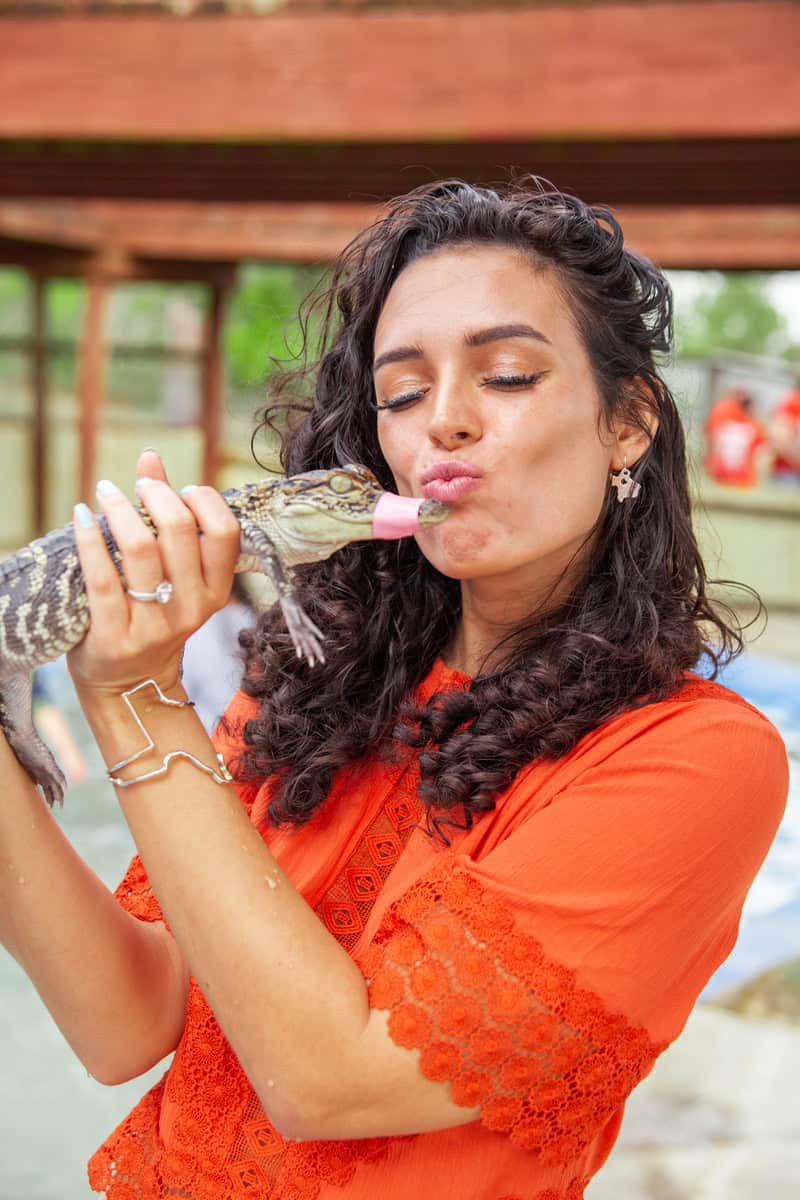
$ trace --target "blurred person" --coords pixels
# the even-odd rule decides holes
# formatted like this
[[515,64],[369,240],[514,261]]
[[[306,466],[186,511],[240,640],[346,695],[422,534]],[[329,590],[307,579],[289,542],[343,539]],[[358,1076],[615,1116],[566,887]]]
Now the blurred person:
[[776,482],[796,484],[800,484],[800,385],[793,388],[773,409],[768,424],[768,432],[773,452],[772,477]]
[[88,767],[80,747],[74,737],[66,717],[56,702],[49,689],[45,671],[38,670],[33,673],[32,684],[32,712],[34,723],[40,735],[53,751],[69,785],[73,786],[84,782],[88,776]]
[[704,468],[708,476],[717,482],[743,487],[754,487],[768,474],[771,452],[766,428],[754,416],[753,396],[745,389],[737,386],[713,405],[708,414],[704,428],[706,447]]
[[239,648],[238,636],[241,630],[254,624],[256,617],[254,605],[242,576],[234,575],[230,598],[227,604],[212,615],[186,642],[183,665],[183,683],[206,730],[211,734],[239,685],[242,673],[242,654]]
[[[241,530],[215,489],[174,492],[156,455],[140,456],[137,488],[159,532],[154,538],[120,489],[102,480],[97,492],[136,599],[126,594],[88,505],[76,505],[75,532],[92,622],[68,660],[79,697],[112,776],[140,741],[124,699],[146,678],[156,680],[168,702],[143,700],[140,715],[166,768],[156,777],[131,762],[116,787],[138,851],[114,898],[85,870],[3,741],[0,849],[28,881],[21,889],[0,869],[0,935],[28,972],[87,1070],[109,1085],[137,1075],[174,1049],[172,1065],[91,1159],[90,1184],[110,1200],[151,1200],[172,1194],[219,1200],[374,1200],[375,1196],[578,1200],[615,1145],[627,1096],[681,1032],[701,991],[735,944],[744,900],[779,826],[789,788],[785,746],[770,720],[715,678],[744,645],[735,616],[713,604],[692,526],[683,424],[655,357],[671,349],[671,289],[662,271],[627,247],[614,216],[530,178],[497,191],[448,180],[401,197],[343,253],[332,277],[307,411],[286,425],[285,472],[361,462],[402,495],[445,499],[448,520],[401,542],[366,542],[293,572],[299,601],[324,632],[325,662],[300,660],[276,607],[241,635],[247,659],[240,689],[210,740],[179,676],[185,639],[228,601]],[[275,374],[263,427],[296,406],[298,376]],[[152,603],[163,580],[175,589],[167,605]],[[712,678],[696,673],[708,653]]]

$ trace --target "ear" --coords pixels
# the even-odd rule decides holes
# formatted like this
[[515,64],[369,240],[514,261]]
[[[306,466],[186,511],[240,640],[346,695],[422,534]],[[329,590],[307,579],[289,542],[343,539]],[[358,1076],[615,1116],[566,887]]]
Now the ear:
[[612,426],[612,456],[610,466],[615,471],[622,469],[624,462],[630,470],[645,453],[654,439],[659,426],[659,419],[655,400],[648,385],[637,376],[623,383],[623,394],[619,413]]

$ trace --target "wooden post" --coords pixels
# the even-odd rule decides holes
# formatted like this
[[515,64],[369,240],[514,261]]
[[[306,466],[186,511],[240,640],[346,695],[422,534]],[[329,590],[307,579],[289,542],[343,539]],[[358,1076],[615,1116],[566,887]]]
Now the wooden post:
[[47,337],[45,307],[47,279],[37,271],[31,275],[32,286],[31,304],[30,382],[33,401],[32,457],[33,469],[33,521],[35,536],[39,537],[46,532],[47,462],[46,426],[47,386]]
[[218,486],[218,474],[221,463],[220,447],[224,382],[222,346],[222,334],[225,306],[228,290],[223,284],[214,281],[211,285],[211,304],[204,324],[203,339],[202,402],[202,421],[204,436],[204,448],[202,472],[202,480],[205,485]]
[[87,277],[87,297],[79,355],[78,393],[79,397],[79,498],[94,508],[97,431],[102,414],[104,353],[103,340],[103,329],[106,294],[106,282],[100,277],[92,275]]

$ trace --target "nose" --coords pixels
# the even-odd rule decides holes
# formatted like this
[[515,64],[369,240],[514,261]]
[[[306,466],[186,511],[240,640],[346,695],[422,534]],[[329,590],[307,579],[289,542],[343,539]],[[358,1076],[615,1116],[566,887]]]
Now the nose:
[[428,437],[434,445],[448,450],[473,443],[482,437],[482,427],[479,410],[470,397],[467,386],[460,386],[456,378],[450,380],[440,380],[434,389],[433,402],[429,409]]

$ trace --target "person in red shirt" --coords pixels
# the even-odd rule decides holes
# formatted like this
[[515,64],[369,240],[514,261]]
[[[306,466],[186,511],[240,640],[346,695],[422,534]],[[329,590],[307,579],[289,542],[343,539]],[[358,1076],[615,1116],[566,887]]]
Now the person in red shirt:
[[800,483],[800,384],[791,390],[773,409],[768,425],[768,431],[774,454],[772,466],[772,478],[781,482]]
[[756,486],[764,472],[769,441],[766,429],[753,415],[753,398],[744,388],[735,388],[712,406],[705,423],[706,451],[704,466],[709,477],[718,482],[744,487]]

